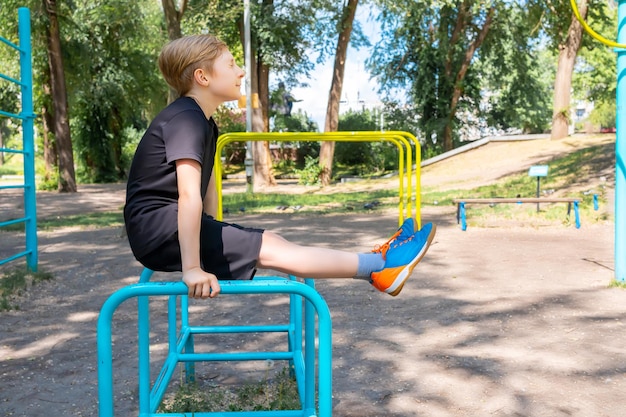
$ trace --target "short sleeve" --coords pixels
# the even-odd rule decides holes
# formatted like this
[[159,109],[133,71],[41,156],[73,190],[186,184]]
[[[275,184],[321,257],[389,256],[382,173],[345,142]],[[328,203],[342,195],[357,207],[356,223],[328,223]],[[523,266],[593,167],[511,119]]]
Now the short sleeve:
[[184,159],[192,159],[202,164],[205,147],[206,132],[208,123],[203,113],[197,110],[185,110],[175,115],[167,124],[163,126],[163,136],[167,163],[172,164],[177,160]]

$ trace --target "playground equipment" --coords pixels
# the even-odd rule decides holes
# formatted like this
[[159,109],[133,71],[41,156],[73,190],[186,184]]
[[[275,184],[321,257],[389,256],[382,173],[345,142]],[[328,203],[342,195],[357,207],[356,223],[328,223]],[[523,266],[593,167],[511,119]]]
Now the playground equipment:
[[577,7],[576,0],[570,0],[573,11],[582,26],[592,37],[605,45],[615,48],[617,55],[616,121],[616,157],[615,188],[615,246],[614,250],[615,268],[615,279],[622,282],[626,282],[626,235],[626,162],[624,158],[626,154],[626,67],[626,0],[618,0],[618,37],[617,42],[610,41],[593,31],[580,15]]
[[[315,289],[313,279],[306,279],[304,283],[296,281],[294,277],[288,279],[277,277],[259,277],[249,281],[220,281],[221,291],[220,297],[244,294],[289,294],[289,323],[285,324],[234,326],[194,326],[189,324],[187,286],[182,282],[148,282],[153,272],[144,268],[138,284],[127,286],[114,293],[103,305],[98,321],[97,343],[98,347],[99,417],[114,417],[114,406],[111,322],[116,308],[127,299],[138,298],[139,417],[145,417],[173,415],[202,417],[227,415],[237,417],[262,416],[307,417],[331,417],[332,410],[331,348],[332,344],[331,317],[326,303]],[[301,409],[263,412],[205,412],[166,414],[157,411],[178,363],[184,363],[188,382],[195,379],[194,363],[202,361],[255,361],[260,360],[288,360],[297,382]],[[199,335],[231,333],[264,333],[269,332],[287,334],[287,349],[283,351],[259,352],[196,352],[194,337]],[[168,296],[168,355],[152,388],[150,370],[150,321],[149,300],[150,296]],[[316,355],[315,314],[318,318],[318,365],[315,369]],[[178,325],[177,308],[180,296],[180,325]],[[305,299],[304,314],[301,301]]]
[[[100,417],[114,417],[112,345],[111,326],[114,312],[124,301],[134,298],[138,300],[139,417],[147,417],[169,415],[202,417],[231,415],[237,417],[260,416],[332,417],[332,388],[331,371],[332,327],[330,313],[324,299],[314,290],[314,282],[311,278],[299,283],[294,276],[287,279],[274,276],[262,276],[249,281],[220,281],[221,297],[238,294],[289,294],[289,323],[253,326],[194,326],[189,323],[187,287],[183,282],[149,282],[153,271],[144,268],[139,283],[118,290],[103,305],[98,322],[98,369]],[[204,412],[168,414],[156,413],[178,364],[184,364],[188,382],[195,379],[195,361],[246,361],[268,360],[288,360],[296,379],[301,406],[300,410],[232,412]],[[414,216],[419,223],[419,163],[415,163],[415,177],[413,173],[413,145],[419,162],[419,145],[413,135],[405,132],[339,132],[332,134],[308,133],[290,133],[270,134],[248,133],[226,134],[218,138],[215,166],[218,201],[218,218],[222,217],[221,153],[225,145],[234,141],[248,142],[258,140],[295,141],[320,141],[325,140],[348,141],[387,141],[397,146],[399,158],[399,224],[407,216]],[[232,333],[264,333],[269,332],[287,333],[287,350],[267,352],[197,352],[194,338],[198,335]],[[150,363],[150,319],[149,298],[153,296],[168,296],[168,355],[155,382],[151,386]],[[317,367],[316,362],[315,315],[317,315]],[[415,201],[412,197],[415,186]]]
[[[401,225],[405,218],[414,217],[421,228],[420,217],[421,197],[419,192],[420,176],[420,145],[415,136],[408,132],[396,131],[379,132],[373,131],[361,131],[359,132],[333,132],[319,133],[313,132],[247,133],[241,132],[223,134],[218,138],[215,161],[215,172],[222,173],[221,153],[226,145],[233,142],[272,141],[286,142],[309,141],[365,142],[390,142],[398,148],[399,186],[399,225]],[[222,176],[218,174],[216,178],[216,184],[218,199],[218,220],[222,219],[223,204],[222,197]],[[415,152],[415,160],[412,156]]]
[[38,258],[36,214],[36,194],[34,152],[34,121],[32,81],[32,74],[30,28],[30,12],[28,8],[18,8],[18,28],[19,46],[0,36],[0,41],[19,53],[20,80],[0,73],[0,78],[20,86],[21,96],[21,109],[19,114],[11,113],[0,109],[0,116],[12,118],[21,121],[22,129],[23,145],[21,150],[0,148],[0,152],[23,154],[24,176],[23,185],[0,185],[0,189],[7,189],[16,188],[24,190],[23,198],[24,202],[24,217],[0,222],[0,227],[18,223],[24,223],[25,229],[25,250],[16,254],[0,260],[1,265],[25,256],[29,270],[37,271]]

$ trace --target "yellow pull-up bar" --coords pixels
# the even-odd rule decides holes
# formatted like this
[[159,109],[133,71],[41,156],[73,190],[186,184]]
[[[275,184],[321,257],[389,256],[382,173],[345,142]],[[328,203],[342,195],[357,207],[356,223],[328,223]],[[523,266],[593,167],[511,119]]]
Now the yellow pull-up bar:
[[612,41],[602,36],[593,30],[586,22],[581,16],[577,6],[576,0],[570,0],[573,12],[587,33],[600,42],[608,46],[621,49],[626,49],[626,44],[623,44]]

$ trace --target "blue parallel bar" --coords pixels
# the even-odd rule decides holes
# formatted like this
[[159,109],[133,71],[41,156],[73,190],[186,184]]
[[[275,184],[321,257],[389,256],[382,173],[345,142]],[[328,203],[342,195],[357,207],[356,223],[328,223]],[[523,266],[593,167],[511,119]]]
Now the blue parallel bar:
[[[148,305],[142,306],[142,300],[150,296],[186,296],[188,290],[183,282],[144,282],[151,276],[151,271],[143,271],[139,283],[125,287],[112,294],[102,307],[98,321],[97,329],[99,413],[101,417],[114,417],[111,336],[111,324],[114,312],[120,304],[131,298],[137,297],[139,301],[140,314],[146,314],[145,319],[149,316]],[[231,281],[221,281],[222,294],[293,294],[303,297],[311,310],[317,312],[319,328],[319,364],[318,369],[319,417],[328,417],[332,416],[331,392],[332,394],[331,367],[332,341],[330,312],[321,295],[308,285],[299,282],[282,279],[273,280]],[[261,416],[265,415],[306,416],[315,415],[315,400],[306,394],[303,410],[286,412],[274,411],[263,414],[258,412],[226,413],[194,413],[195,416]],[[306,332],[307,356],[307,374],[312,373],[313,381],[307,375],[307,393],[310,389],[308,385],[313,386],[313,395],[315,382],[315,367],[308,364],[314,362],[315,342],[314,327]],[[149,358],[147,353],[140,362],[141,368],[147,364],[148,371],[140,369],[140,376],[144,371],[149,375]],[[144,319],[140,325],[140,335],[147,330],[149,337],[149,330]],[[154,411],[140,411],[142,417],[150,417]],[[150,403],[150,394],[147,398],[140,398],[140,404]],[[314,314],[312,318],[307,318],[307,331],[311,322],[315,323]],[[140,395],[145,389],[143,379],[140,383]],[[148,349],[142,349],[149,352],[149,342],[147,336],[144,341]],[[156,403],[140,410],[159,407]],[[164,373],[163,382],[166,374],[171,374],[169,370]],[[193,414],[170,414],[181,416]],[[149,377],[145,383],[149,384]]]

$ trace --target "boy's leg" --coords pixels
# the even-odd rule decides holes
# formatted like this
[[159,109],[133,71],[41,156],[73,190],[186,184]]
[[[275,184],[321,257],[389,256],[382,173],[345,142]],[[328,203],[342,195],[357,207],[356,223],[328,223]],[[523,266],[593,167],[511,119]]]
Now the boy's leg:
[[[434,237],[436,228],[433,224],[429,223],[416,232],[413,220],[408,218],[389,241],[375,249],[373,254],[355,254],[336,250],[301,246],[294,244],[271,232],[265,232],[263,237],[257,267],[272,269],[302,277],[321,278],[362,278],[369,279],[373,286],[382,292],[395,296],[400,292],[413,269],[425,254]],[[377,255],[380,259],[371,259]]]
[[258,268],[271,269],[301,277],[322,278],[352,278],[357,275],[358,259],[358,254],[332,249],[302,246],[293,243],[270,231],[264,231],[257,266]]

